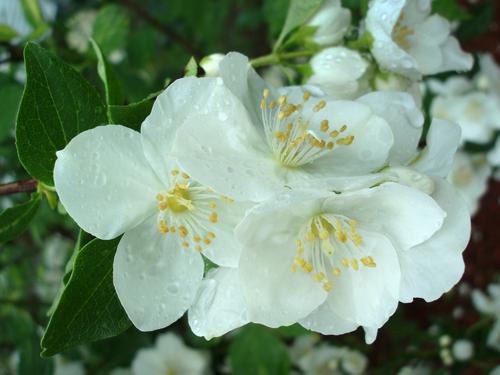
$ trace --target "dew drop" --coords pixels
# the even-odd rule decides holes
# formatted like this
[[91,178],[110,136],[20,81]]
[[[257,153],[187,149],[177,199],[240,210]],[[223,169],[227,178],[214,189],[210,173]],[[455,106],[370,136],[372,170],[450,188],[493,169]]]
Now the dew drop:
[[226,121],[228,119],[228,115],[224,112],[219,112],[218,117],[220,121]]

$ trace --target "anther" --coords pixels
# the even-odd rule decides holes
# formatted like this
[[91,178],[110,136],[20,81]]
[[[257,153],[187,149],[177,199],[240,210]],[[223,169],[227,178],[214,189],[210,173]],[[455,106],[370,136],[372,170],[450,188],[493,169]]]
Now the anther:
[[329,130],[329,121],[325,119],[321,121],[320,129],[321,131],[326,132]]
[[313,108],[314,113],[315,112],[318,112],[326,106],[326,102],[324,100],[320,100]]

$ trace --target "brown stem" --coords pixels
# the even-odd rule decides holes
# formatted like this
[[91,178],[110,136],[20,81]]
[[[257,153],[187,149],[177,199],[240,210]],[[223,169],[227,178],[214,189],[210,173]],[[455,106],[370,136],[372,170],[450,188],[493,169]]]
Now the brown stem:
[[26,179],[28,180],[23,180],[5,184],[0,184],[0,195],[7,195],[22,192],[32,192],[36,191],[39,182],[34,179]]
[[186,39],[177,33],[169,27],[154,17],[147,11],[141,7],[132,0],[120,0],[120,3],[131,10],[137,15],[152,26],[177,43],[185,50],[194,57],[198,59],[201,57],[201,53],[195,47],[191,46],[190,42]]
[[8,59],[11,62],[19,62],[23,61],[23,49],[19,47],[13,45],[5,41],[0,41],[0,46],[2,46],[7,49],[10,55]]

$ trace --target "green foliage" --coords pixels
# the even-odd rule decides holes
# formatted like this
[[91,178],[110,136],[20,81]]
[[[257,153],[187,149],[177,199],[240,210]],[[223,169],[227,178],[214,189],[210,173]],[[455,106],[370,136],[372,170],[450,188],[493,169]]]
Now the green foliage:
[[34,177],[47,185],[53,185],[53,168],[56,158],[56,151],[63,149],[74,136],[81,132],[106,122],[106,109],[97,92],[79,73],[51,53],[34,43],[28,43],[25,49],[25,61],[27,76],[26,88],[22,99],[17,119],[16,134],[16,144],[20,161],[28,172]]
[[139,131],[142,123],[151,111],[154,102],[150,99],[145,99],[145,100],[127,105],[121,106],[110,106],[109,111],[111,123],[115,124],[119,124],[133,129]]
[[274,50],[278,50],[285,38],[291,31],[300,26],[304,24],[318,9],[322,4],[324,0],[291,0],[290,5],[283,28],[277,41],[275,45]]
[[18,110],[20,100],[22,96],[23,91],[22,86],[16,83],[6,83],[1,85],[0,94],[0,103],[2,103],[2,109],[0,112],[0,141],[6,138],[9,133],[13,130],[15,122],[15,118]]
[[463,7],[458,4],[456,0],[435,0],[432,4],[432,9],[433,13],[436,13],[452,21],[463,21],[469,19],[470,15]]
[[115,292],[112,279],[113,259],[119,240],[106,241],[94,239],[82,248],[76,257],[71,276],[61,296],[58,304],[50,320],[41,342],[42,350],[42,356],[50,356],[79,344],[99,340],[117,335],[129,328],[131,324],[124,311]]
[[196,76],[198,71],[198,65],[194,57],[191,57],[186,65],[184,69],[184,76],[187,77],[192,76]]
[[100,9],[97,15],[92,33],[92,37],[102,50],[105,56],[109,57],[112,52],[125,48],[129,31],[130,18],[126,10],[117,5],[111,4],[105,6]]
[[7,209],[0,213],[0,244],[14,239],[26,230],[31,220],[37,211],[41,200],[41,195],[38,193],[34,193],[29,201]]
[[9,344],[14,344],[19,352],[19,362],[17,370],[17,374],[22,375],[30,375],[34,374],[47,375],[52,374],[52,361],[48,361],[41,358],[39,354],[39,339],[36,326],[32,320],[30,314],[23,310],[12,306],[7,305],[0,307],[0,325],[2,328],[0,331],[0,343]]
[[17,31],[13,29],[7,25],[0,24],[0,41],[9,41],[16,37],[18,35]]
[[267,329],[256,325],[247,325],[234,340],[231,345],[229,351],[229,357],[232,370],[235,374],[244,375],[267,375],[288,374],[290,369],[290,360],[286,348],[282,342]]
[[475,6],[474,11],[474,16],[467,20],[461,23],[456,33],[457,37],[461,40],[467,40],[472,39],[488,31],[494,16],[495,12],[494,0],[489,0]]
[[[90,40],[98,60],[98,64],[97,68],[99,76],[104,84],[106,102],[108,106],[113,105],[119,105],[123,103],[123,97],[120,83],[112,66],[108,62],[101,49],[95,40],[91,39]],[[108,121],[110,116],[108,112]]]

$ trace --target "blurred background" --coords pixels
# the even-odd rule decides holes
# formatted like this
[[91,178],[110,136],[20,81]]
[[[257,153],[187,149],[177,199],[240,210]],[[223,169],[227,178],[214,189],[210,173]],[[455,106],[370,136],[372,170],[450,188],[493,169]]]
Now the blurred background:
[[[52,303],[57,296],[78,235],[77,225],[57,207],[51,208],[45,199],[26,232],[15,240],[0,244],[0,374],[92,374],[127,373],[139,350],[155,348],[155,340],[166,332],[176,333],[184,344],[202,356],[206,371],[214,373],[274,374],[301,373],[334,374],[393,374],[407,370],[406,374],[488,374],[500,361],[500,330],[491,344],[495,318],[473,303],[471,296],[474,290],[486,291],[488,285],[500,282],[500,185],[497,172],[491,170],[482,180],[481,192],[476,194],[478,208],[474,215],[471,241],[465,253],[465,276],[455,288],[437,301],[430,303],[419,301],[399,306],[398,311],[381,330],[374,344],[366,345],[361,331],[341,336],[319,337],[295,326],[274,330],[252,325],[225,336],[207,341],[191,334],[185,317],[164,331],[142,333],[132,327],[117,337],[81,346],[50,358],[41,358],[39,343]],[[100,89],[95,56],[87,38],[91,36],[97,41],[118,75],[126,103],[133,103],[161,90],[170,82],[184,75],[184,68],[193,55],[197,61],[210,54],[238,51],[254,58],[269,53],[282,27],[288,6],[288,0],[157,0],[75,1],[65,0],[40,2],[44,22],[36,27],[29,23],[22,12],[8,14],[9,4],[19,0],[0,0],[0,184],[29,178],[19,163],[14,142],[15,119],[26,77],[23,64],[22,43],[4,36],[2,25],[17,22],[20,32],[39,42],[82,73],[90,82]],[[434,9],[456,25],[456,34],[465,50],[474,54],[489,53],[500,63],[500,1],[481,1],[435,0]],[[0,211],[28,199],[27,192],[0,196]],[[304,370],[304,358],[311,358],[313,352],[328,363],[315,372]],[[479,157],[493,147],[493,140],[488,144],[466,143],[464,150]],[[361,18],[362,0],[344,0],[342,5],[350,8],[355,18]],[[269,79],[287,81],[282,74],[265,69],[260,72]],[[427,90],[423,106],[428,110],[435,94]],[[496,290],[496,313],[500,315],[500,291]],[[443,81],[451,75],[433,77]],[[468,76],[473,77],[478,71],[477,66]]]

